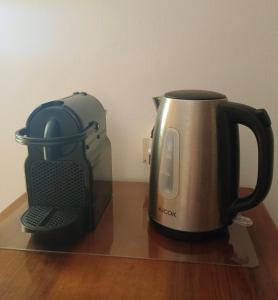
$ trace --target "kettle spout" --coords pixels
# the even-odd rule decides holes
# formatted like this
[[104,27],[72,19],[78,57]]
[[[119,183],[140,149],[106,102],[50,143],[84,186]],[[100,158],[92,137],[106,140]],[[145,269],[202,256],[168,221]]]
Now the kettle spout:
[[157,97],[153,97],[153,100],[156,108],[158,111],[159,106],[161,102],[164,98],[165,97],[159,96]]

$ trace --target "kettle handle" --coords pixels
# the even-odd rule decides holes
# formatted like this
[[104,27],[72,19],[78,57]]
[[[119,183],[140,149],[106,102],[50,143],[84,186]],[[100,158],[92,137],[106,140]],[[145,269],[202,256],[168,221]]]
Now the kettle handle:
[[[219,171],[222,192],[221,199],[225,199],[223,204],[226,217],[233,218],[238,212],[253,208],[261,202],[268,193],[272,182],[273,170],[273,154],[274,150],[273,141],[273,135],[271,127],[271,121],[265,109],[256,109],[249,106],[233,102],[218,105],[217,115],[218,131],[218,139],[219,145],[218,149],[220,162]],[[256,138],[258,147],[258,174],[256,186],[254,190],[250,195],[241,198],[238,196],[239,184],[239,159],[238,124],[244,125],[250,128],[253,132]]]

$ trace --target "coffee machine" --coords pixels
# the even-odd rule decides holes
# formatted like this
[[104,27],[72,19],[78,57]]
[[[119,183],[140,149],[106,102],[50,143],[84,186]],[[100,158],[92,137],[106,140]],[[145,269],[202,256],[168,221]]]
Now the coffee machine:
[[76,92],[71,96],[42,104],[32,112],[27,121],[26,127],[16,132],[16,142],[28,146],[28,156],[25,162],[25,169],[28,203],[28,208],[21,218],[22,227],[23,231],[32,233],[38,236],[70,236],[75,232],[79,234],[87,230],[95,229],[112,196],[112,178],[111,145],[106,133],[106,113],[101,103],[94,97],[84,92]]

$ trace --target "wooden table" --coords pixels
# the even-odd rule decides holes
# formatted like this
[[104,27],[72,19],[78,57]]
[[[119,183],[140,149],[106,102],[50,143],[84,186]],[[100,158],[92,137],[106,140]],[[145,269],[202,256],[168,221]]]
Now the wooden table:
[[[278,239],[277,230],[263,205],[259,206],[245,214],[254,219],[254,224],[249,230],[254,243],[260,263],[259,267],[252,269],[237,267],[148,260],[97,256],[57,254],[51,253],[39,253],[10,250],[0,250],[0,300],[19,299],[25,300],[32,299],[177,299],[245,299],[278,299]],[[19,204],[15,203],[0,215],[0,220],[9,214]]]

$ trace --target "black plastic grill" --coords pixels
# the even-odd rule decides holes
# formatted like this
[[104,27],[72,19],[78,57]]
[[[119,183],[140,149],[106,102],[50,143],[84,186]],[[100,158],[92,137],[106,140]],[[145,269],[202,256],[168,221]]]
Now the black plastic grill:
[[25,216],[26,221],[29,225],[33,226],[37,226],[42,223],[47,215],[51,212],[51,208],[31,207],[28,211],[28,215]]
[[31,205],[37,206],[62,208],[65,207],[86,207],[86,192],[84,174],[79,165],[71,161],[37,161],[32,163],[30,172],[29,187],[29,201]]

